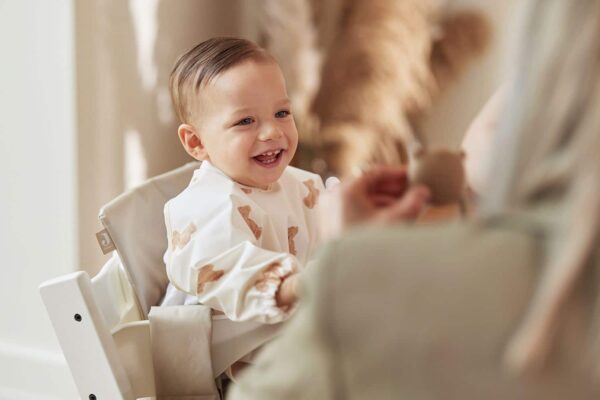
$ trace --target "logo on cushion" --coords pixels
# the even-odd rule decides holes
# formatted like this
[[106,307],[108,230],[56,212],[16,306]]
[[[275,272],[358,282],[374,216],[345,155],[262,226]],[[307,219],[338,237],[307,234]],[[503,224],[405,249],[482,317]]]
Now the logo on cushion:
[[106,254],[116,249],[116,248],[112,239],[110,235],[107,230],[108,229],[103,229],[103,230],[97,233],[96,232],[96,237],[103,253],[104,254]]

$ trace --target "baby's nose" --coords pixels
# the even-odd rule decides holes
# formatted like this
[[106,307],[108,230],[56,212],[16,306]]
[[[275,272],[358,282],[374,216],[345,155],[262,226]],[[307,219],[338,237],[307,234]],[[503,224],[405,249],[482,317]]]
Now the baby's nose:
[[278,127],[274,126],[266,126],[261,133],[260,138],[260,140],[271,140],[278,139],[283,136],[283,133]]

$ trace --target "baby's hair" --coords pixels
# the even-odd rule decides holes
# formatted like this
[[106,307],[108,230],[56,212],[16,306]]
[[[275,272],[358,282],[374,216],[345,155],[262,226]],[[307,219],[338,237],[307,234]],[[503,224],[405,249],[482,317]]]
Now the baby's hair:
[[202,42],[184,53],[177,59],[172,70],[169,83],[171,96],[175,110],[182,123],[190,123],[192,114],[190,100],[193,95],[197,94],[201,87],[209,82],[223,72],[236,65],[248,60],[264,61],[274,59],[265,50],[249,40],[230,37],[215,37]]

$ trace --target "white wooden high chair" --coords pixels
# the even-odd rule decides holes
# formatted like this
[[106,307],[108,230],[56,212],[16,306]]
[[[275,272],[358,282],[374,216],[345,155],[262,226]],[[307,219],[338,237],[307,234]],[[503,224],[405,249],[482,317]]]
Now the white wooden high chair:
[[[157,384],[161,376],[154,373],[173,367],[173,360],[157,358],[155,347],[158,339],[165,343],[165,330],[163,325],[160,339],[153,333],[148,318],[152,306],[157,305],[163,296],[168,282],[162,258],[167,245],[163,214],[163,207],[166,201],[182,191],[188,183],[199,163],[192,163],[151,179],[140,186],[114,199],[101,210],[100,219],[105,228],[98,238],[107,251],[113,250],[113,256],[91,280],[87,272],[79,271],[44,282],[40,287],[42,298],[82,399],[99,400],[126,400],[157,396]],[[230,321],[223,316],[211,316],[210,311],[201,306],[181,306],[156,309],[164,316],[172,312],[208,311],[207,344],[205,348],[189,343],[188,352],[176,362],[205,363],[212,374],[206,393],[185,393],[185,399],[218,399],[219,395],[211,394],[215,378],[235,362],[261,345],[273,336],[278,327],[251,322],[243,323]],[[168,342],[180,340],[186,327],[167,325],[166,334]],[[187,382],[170,382],[171,387],[186,386]]]

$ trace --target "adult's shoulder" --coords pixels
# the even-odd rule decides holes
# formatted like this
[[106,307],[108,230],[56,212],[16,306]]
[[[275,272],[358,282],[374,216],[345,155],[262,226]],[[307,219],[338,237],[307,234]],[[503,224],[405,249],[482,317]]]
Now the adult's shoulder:
[[[561,336],[561,348],[569,349],[556,358],[552,378],[535,387],[527,380],[508,373],[501,361],[507,344],[523,319],[537,288],[545,258],[543,236],[508,224],[451,224],[444,226],[419,226],[357,231],[325,246],[317,263],[308,274],[306,293],[310,294],[312,312],[319,316],[319,334],[334,351],[334,364],[351,391],[363,390],[361,398],[379,398],[383,387],[390,398],[410,397],[420,393],[423,398],[437,398],[451,392],[458,398],[519,398],[526,392],[537,399],[589,398],[590,387],[581,365],[589,349],[578,347],[586,337],[589,322],[581,311],[589,309],[595,298],[582,298],[572,305],[568,328]],[[581,391],[580,396],[571,396],[574,387]]]
[[520,274],[524,265],[537,264],[540,248],[537,238],[526,231],[494,226],[489,226],[472,223],[452,223],[441,225],[401,226],[386,228],[378,228],[358,229],[348,234],[333,244],[330,253],[335,260],[336,267],[344,270],[339,275],[339,284],[347,284],[354,280],[361,280],[374,285],[385,284],[383,277],[390,276],[398,280],[395,284],[400,286],[422,281],[432,286],[437,280],[458,280],[468,276],[468,282],[480,284],[489,279],[493,280],[495,275],[505,277],[499,280],[511,279],[511,274]]
[[[339,347],[344,348],[357,348],[364,345],[365,336],[373,335],[372,339],[401,346],[388,349],[390,356],[403,357],[401,347],[417,337],[424,347],[420,351],[426,352],[429,345],[442,337],[459,347],[471,340],[474,346],[484,340],[487,352],[497,351],[527,305],[534,287],[539,264],[541,247],[534,237],[522,231],[471,224],[449,224],[434,226],[400,226],[392,228],[355,231],[325,247],[308,283],[316,291],[319,305],[329,309],[329,315],[337,316],[330,332],[340,338]],[[377,351],[365,352],[364,357],[376,359]]]
[[429,274],[433,272],[443,275],[476,274],[483,270],[493,270],[500,261],[522,262],[530,262],[539,250],[538,237],[523,229],[514,228],[501,224],[457,223],[442,224],[402,225],[386,228],[373,228],[357,230],[349,233],[335,243],[335,256],[347,264],[343,268],[347,271],[349,264],[351,269],[361,270],[361,262],[378,261],[367,265],[381,273],[390,270],[400,270],[402,274]]

